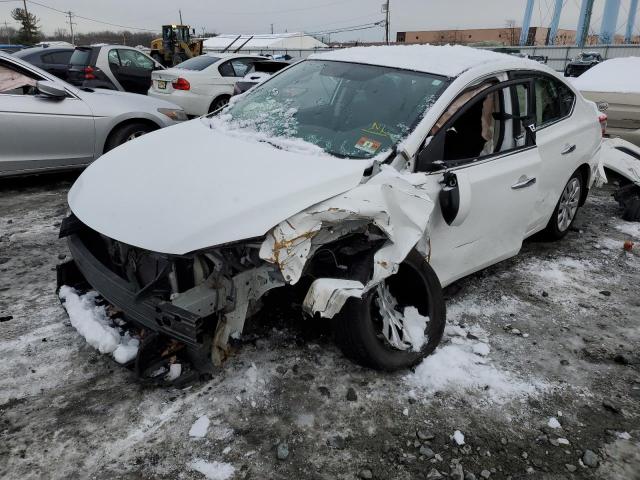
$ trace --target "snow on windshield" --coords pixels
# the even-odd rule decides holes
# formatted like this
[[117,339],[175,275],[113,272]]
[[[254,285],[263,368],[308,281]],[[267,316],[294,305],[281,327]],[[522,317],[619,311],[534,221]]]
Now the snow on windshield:
[[312,60],[299,63],[232,102],[217,120],[212,119],[212,127],[257,132],[271,139],[301,141],[314,145],[334,156],[350,158],[371,158],[389,151],[413,129],[447,86],[444,77],[429,74],[383,67],[342,62]]
[[627,57],[623,58],[616,58],[604,61],[588,70],[572,82],[578,90],[585,91],[607,92],[622,93],[636,93],[640,92],[640,84],[637,79],[640,78],[640,57]]

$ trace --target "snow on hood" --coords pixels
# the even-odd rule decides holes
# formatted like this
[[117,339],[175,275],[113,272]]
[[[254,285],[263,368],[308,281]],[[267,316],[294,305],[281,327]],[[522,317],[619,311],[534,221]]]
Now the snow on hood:
[[627,57],[610,59],[596,65],[581,75],[573,81],[574,87],[581,91],[605,92],[616,93],[636,93],[640,92],[640,86],[638,79],[640,76],[640,57]]
[[143,249],[170,254],[183,254],[200,249],[263,235],[278,223],[310,206],[356,187],[371,161],[341,159],[316,152],[288,151],[257,140],[254,136],[231,135],[211,128],[208,122],[198,119],[157,131],[114,149],[89,166],[73,185],[68,197],[71,210],[83,223],[106,236]]

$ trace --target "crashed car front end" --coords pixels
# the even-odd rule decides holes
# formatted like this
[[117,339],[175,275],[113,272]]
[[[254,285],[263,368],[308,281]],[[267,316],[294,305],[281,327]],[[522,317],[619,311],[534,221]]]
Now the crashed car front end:
[[[229,340],[241,336],[246,318],[259,311],[262,297],[270,290],[287,285],[301,284],[305,290],[303,304],[306,313],[332,319],[340,311],[349,297],[358,298],[398,271],[399,265],[413,248],[417,247],[426,258],[429,254],[428,237],[425,233],[434,203],[421,186],[425,174],[402,174],[387,166],[367,181],[350,191],[315,205],[278,224],[263,237],[244,240],[183,255],[174,255],[148,251],[110,238],[93,230],[72,214],[62,223],[60,236],[66,238],[73,260],[58,266],[58,286],[68,285],[83,290],[94,288],[128,321],[138,328],[182,343],[190,361],[199,372],[210,372],[213,366],[220,366],[229,354]],[[365,274],[353,278],[347,266],[358,262],[366,264]],[[143,371],[147,365],[139,365],[138,370]]]

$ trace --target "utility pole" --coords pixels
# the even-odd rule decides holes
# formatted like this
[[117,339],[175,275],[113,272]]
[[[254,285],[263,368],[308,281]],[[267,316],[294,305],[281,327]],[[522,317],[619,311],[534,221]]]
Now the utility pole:
[[31,37],[31,23],[29,17],[29,13],[28,13],[26,0],[23,0],[24,9],[25,13],[25,18],[26,20],[25,25],[28,26],[26,34],[27,34],[27,39],[30,43]]
[[179,8],[179,12],[180,24],[182,25],[183,23],[181,10]]
[[271,28],[271,33],[273,36],[274,32],[274,24],[272,23],[270,24]]
[[73,12],[70,11],[66,12],[66,13],[69,18],[68,22],[70,27],[71,39],[71,44],[75,46],[75,38],[74,34],[73,25],[75,24],[73,21]]
[[385,11],[386,16],[385,23],[385,41],[388,46],[390,42],[389,34],[390,36],[390,0],[386,0],[386,2],[384,6],[383,7]]

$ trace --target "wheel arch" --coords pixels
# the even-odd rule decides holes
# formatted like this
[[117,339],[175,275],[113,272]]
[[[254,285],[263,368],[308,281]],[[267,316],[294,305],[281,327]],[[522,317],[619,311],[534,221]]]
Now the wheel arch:
[[102,154],[106,153],[106,148],[110,141],[118,130],[128,125],[136,123],[141,123],[151,127],[152,131],[162,128],[162,126],[152,120],[145,118],[129,118],[118,123],[112,127],[105,139],[100,150]]

